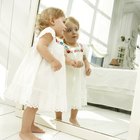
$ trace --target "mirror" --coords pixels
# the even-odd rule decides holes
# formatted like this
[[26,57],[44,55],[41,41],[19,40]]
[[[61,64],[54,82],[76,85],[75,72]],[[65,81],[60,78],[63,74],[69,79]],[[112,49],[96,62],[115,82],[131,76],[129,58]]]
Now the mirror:
[[[137,70],[132,70],[124,68],[122,65],[117,66],[113,65],[109,65],[112,59],[118,59],[118,50],[121,42],[120,40],[121,36],[125,36],[126,39],[134,37],[136,46],[136,42],[138,34],[138,26],[140,23],[139,11],[140,7],[140,0],[135,1],[133,0],[117,0],[119,1],[111,0],[107,1],[101,0],[81,0],[79,10],[77,7],[79,2],[78,0],[62,0],[58,2],[57,0],[41,0],[39,7],[39,12],[43,9],[50,6],[62,8],[68,17],[70,15],[75,17],[79,20],[81,27],[80,32],[80,36],[79,41],[84,44],[92,44],[91,47],[93,51],[94,56],[90,57],[91,62],[93,71],[91,76],[87,78],[87,88],[88,106],[84,107],[78,113],[78,120],[81,128],[94,131],[122,139],[127,139],[127,135],[128,133],[130,116],[133,102],[134,91],[135,87],[136,80]],[[65,113],[67,114],[63,114],[63,122],[69,123],[69,117],[70,113]],[[55,117],[51,114],[45,114],[46,116],[50,116]],[[125,79],[131,79],[131,82],[128,80]],[[78,9],[79,12],[76,12]],[[121,60],[121,56],[119,56]],[[137,53],[137,47],[136,50]]]
[[[133,36],[134,37],[138,35],[139,30],[137,30],[139,23],[139,14],[140,0],[119,0],[115,1],[111,0],[103,1],[105,0],[81,0],[79,5],[79,0],[62,0],[58,1],[54,0],[40,0],[39,11],[47,7],[51,6],[58,7],[64,10],[67,16],[71,15],[75,17],[79,20],[81,26],[80,33],[80,37],[79,42],[80,42],[86,45],[88,44],[93,52],[88,54],[93,54],[92,59],[89,55],[89,60],[92,60],[91,63],[93,65],[93,71],[91,76],[87,78],[88,84],[87,86],[88,90],[88,107],[85,107],[79,111],[78,115],[78,119],[80,126],[73,128],[74,130],[82,128],[85,131],[99,132],[99,134],[104,134],[112,137],[116,137],[120,139],[126,139],[128,131],[129,124],[130,114],[132,107],[136,74],[136,70],[129,70],[122,67],[115,66],[109,65],[112,59],[116,59],[118,56],[118,48],[120,45],[120,38],[122,35],[126,37],[126,39]],[[23,46],[29,46],[25,44],[30,41],[22,38],[23,35],[26,37],[29,32],[29,28],[31,31],[33,23],[29,23],[30,27],[26,28],[24,22],[28,21],[33,22],[28,19],[35,18],[34,12],[37,6],[35,5],[33,11],[30,11],[32,6],[35,1],[27,1],[28,5],[21,5],[24,6],[20,9],[26,9],[25,11],[30,13],[26,13],[25,19],[20,20],[21,25],[23,25],[26,33],[25,34],[20,34],[16,33],[16,39],[20,37],[19,49],[21,46],[21,41]],[[14,20],[11,25],[17,29],[21,29],[22,26],[16,26],[16,21],[19,17],[21,18],[22,16],[18,14],[19,9],[17,9],[16,14],[13,16]],[[63,124],[69,124],[69,126],[73,126],[68,121],[69,117],[69,113],[63,114]],[[41,114],[42,118],[50,116],[54,117],[53,114]],[[8,17],[7,19],[9,19],[10,14],[6,12],[8,16],[3,15],[3,18]],[[10,25],[11,21],[9,22],[6,20],[4,25]],[[12,39],[13,43],[12,47],[15,47],[15,40]],[[139,52],[136,56],[136,60],[138,58],[138,62],[140,62],[138,56],[139,56]],[[120,82],[116,83],[116,78],[118,78]],[[3,29],[9,29],[6,31],[10,31],[10,28],[6,28],[7,26]],[[12,28],[13,32],[19,31]],[[136,47],[136,54],[139,50]],[[2,36],[4,32],[1,32],[0,36]],[[8,46],[7,41],[5,46],[9,47]],[[11,75],[15,72],[12,70]],[[113,90],[111,86],[115,86]],[[13,7],[13,4],[8,5]],[[121,89],[123,85],[124,90]],[[9,61],[12,62],[16,59]],[[15,1],[19,3],[21,1]],[[2,62],[6,64],[8,62]],[[38,0],[35,2],[38,3]],[[30,33],[32,34],[32,30]],[[1,18],[2,20],[2,13]]]

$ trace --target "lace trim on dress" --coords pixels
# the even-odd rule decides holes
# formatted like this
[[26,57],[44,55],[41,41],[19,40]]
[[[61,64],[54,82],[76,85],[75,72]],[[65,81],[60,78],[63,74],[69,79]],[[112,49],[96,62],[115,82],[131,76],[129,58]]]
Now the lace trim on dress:
[[69,50],[71,49],[67,46],[69,45],[67,45],[62,41],[58,41],[60,40],[56,39],[57,40],[55,41],[61,45],[63,45],[67,53],[72,53],[83,52],[83,48],[80,44],[81,48],[77,48],[74,50]]
[[[33,89],[31,86],[22,85],[18,84],[15,85],[11,86],[13,87],[8,88],[8,94],[6,94],[5,99],[8,99],[17,103],[23,105],[33,108],[37,108],[41,111],[60,111],[65,112],[67,109],[67,107],[64,108],[63,106],[58,106],[60,107],[54,106],[53,106],[47,102],[46,102],[45,106],[44,103],[42,104],[43,99],[44,101],[44,97],[42,97],[40,93],[45,92],[44,94],[45,96],[46,91],[35,88]],[[12,93],[14,92],[19,93],[21,94],[15,94],[15,96],[12,96],[11,92]],[[34,93],[33,92],[34,89]],[[31,94],[32,92],[33,94]],[[31,97],[33,98],[30,98]]]

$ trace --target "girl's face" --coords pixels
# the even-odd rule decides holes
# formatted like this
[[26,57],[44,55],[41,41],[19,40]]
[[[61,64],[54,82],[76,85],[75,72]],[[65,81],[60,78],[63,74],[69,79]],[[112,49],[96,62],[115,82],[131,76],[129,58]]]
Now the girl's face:
[[77,25],[71,22],[67,22],[66,25],[67,28],[66,29],[63,34],[63,38],[64,38],[66,44],[72,45],[76,45],[77,41],[79,37],[79,29]]
[[54,20],[54,24],[53,29],[55,30],[56,34],[56,36],[61,37],[63,36],[63,31],[66,30],[65,22],[65,18],[64,17],[60,17],[60,18]]

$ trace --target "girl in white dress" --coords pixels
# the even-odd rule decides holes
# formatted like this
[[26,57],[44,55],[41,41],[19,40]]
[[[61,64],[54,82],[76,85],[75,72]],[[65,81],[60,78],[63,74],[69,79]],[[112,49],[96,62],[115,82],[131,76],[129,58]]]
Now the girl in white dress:
[[65,65],[64,46],[56,42],[56,37],[62,37],[62,34],[66,27],[64,23],[65,19],[65,15],[61,9],[51,7],[42,11],[42,12],[39,16],[37,24],[37,29],[39,33],[35,44],[27,54],[24,59],[16,73],[14,77],[13,81],[6,91],[5,96],[9,99],[13,100],[16,102],[27,106],[24,112],[22,120],[22,127],[19,135],[22,140],[40,140],[36,136],[32,134],[32,132],[39,133],[43,133],[44,131],[34,125],[35,115],[38,109],[42,111],[54,111],[59,114],[59,112],[67,110],[66,95],[66,84]]
[[[65,48],[66,64],[67,64],[66,67],[67,87],[67,95],[68,107],[70,108],[71,112],[70,118],[69,120],[72,124],[77,125],[79,125],[77,119],[76,119],[78,111],[82,106],[87,104],[86,95],[86,90],[85,75],[89,76],[91,72],[90,65],[86,57],[85,49],[84,48],[81,44],[77,43],[77,42],[79,35],[79,23],[75,18],[71,17],[70,17],[66,19],[65,24],[67,28],[64,32],[63,37],[64,42],[63,44]],[[62,114],[60,118],[60,116],[56,116],[56,119],[62,119]]]

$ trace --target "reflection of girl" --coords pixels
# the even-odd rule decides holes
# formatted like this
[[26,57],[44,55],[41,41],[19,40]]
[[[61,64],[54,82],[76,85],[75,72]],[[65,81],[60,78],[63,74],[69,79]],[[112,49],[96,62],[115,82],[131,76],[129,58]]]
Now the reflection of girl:
[[[83,46],[76,42],[79,36],[78,30],[79,32],[79,24],[77,20],[72,17],[70,17],[66,19],[65,24],[67,28],[64,32],[64,42],[66,59],[67,67],[66,66],[67,82],[67,95],[68,105],[71,110],[70,122],[75,125],[79,125],[76,118],[77,117],[78,109],[81,108],[82,105],[86,105],[86,98],[85,96],[86,90],[84,73],[89,76],[91,71],[89,63],[85,55],[84,49]],[[62,119],[62,116],[57,114],[56,119]],[[84,101],[84,102],[81,101],[85,100]]]
[[65,111],[67,106],[66,102],[65,79],[65,64],[64,47],[56,42],[56,36],[62,37],[62,33],[66,27],[64,23],[65,17],[64,19],[64,14],[62,10],[55,8],[48,8],[41,13],[38,22],[37,26],[40,33],[37,39],[35,47],[25,58],[19,68],[10,87],[7,89],[6,96],[8,98],[14,100],[14,101],[27,106],[24,112],[22,120],[22,126],[20,136],[22,140],[40,140],[36,136],[32,134],[32,132],[39,133],[43,133],[44,131],[34,125],[35,115],[38,109],[45,111]]

